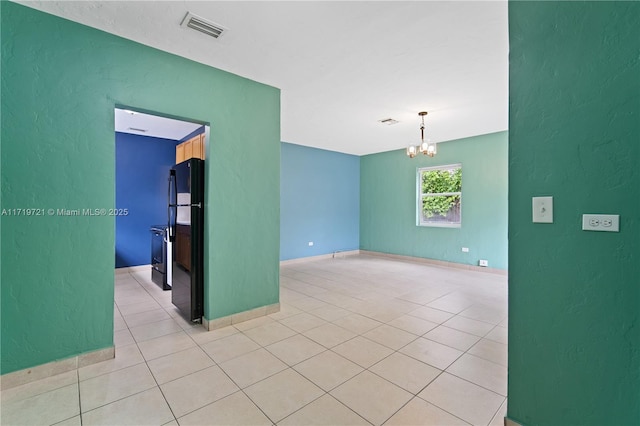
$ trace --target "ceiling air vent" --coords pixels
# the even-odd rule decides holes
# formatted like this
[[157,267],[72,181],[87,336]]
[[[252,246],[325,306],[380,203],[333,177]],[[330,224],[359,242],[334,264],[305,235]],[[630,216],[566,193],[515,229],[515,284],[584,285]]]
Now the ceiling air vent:
[[378,120],[380,123],[388,125],[391,125],[399,123],[399,121],[391,118],[388,118],[384,119]]
[[208,21],[203,18],[188,12],[184,18],[181,24],[182,27],[188,27],[208,35],[216,39],[222,36],[227,29],[218,24]]
[[129,127],[128,130],[139,132],[143,132],[142,133],[149,131],[146,129],[145,129]]

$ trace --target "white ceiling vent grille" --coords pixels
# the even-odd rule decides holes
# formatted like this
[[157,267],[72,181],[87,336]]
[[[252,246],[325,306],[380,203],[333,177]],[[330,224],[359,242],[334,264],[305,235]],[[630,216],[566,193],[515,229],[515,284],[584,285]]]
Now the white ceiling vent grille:
[[393,125],[399,123],[399,121],[391,118],[385,118],[377,121],[383,124],[389,125]]
[[228,29],[218,24],[208,21],[203,18],[188,12],[182,21],[181,26],[186,28],[190,28],[208,35],[216,39],[222,36]]

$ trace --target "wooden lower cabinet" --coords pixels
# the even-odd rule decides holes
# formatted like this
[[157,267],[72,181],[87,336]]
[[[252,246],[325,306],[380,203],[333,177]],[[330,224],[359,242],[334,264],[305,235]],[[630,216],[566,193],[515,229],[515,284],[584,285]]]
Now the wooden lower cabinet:
[[176,259],[176,263],[184,268],[185,270],[190,271],[191,253],[191,234],[190,225],[182,225],[178,224],[176,227],[175,252]]

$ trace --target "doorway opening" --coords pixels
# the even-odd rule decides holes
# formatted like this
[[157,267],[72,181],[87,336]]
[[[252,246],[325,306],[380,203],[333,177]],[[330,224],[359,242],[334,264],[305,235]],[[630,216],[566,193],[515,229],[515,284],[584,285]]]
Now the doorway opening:
[[[208,123],[185,119],[123,106],[116,106],[114,111],[116,158],[116,179],[115,258],[116,278],[115,301],[122,324],[130,328],[145,312],[155,322],[154,313],[158,316],[181,317],[188,322],[200,322],[203,310],[203,274],[204,168],[209,132]],[[198,195],[191,195],[192,186],[198,189]],[[177,239],[176,230],[179,226],[182,235]],[[199,175],[191,177],[191,170],[198,171]],[[197,249],[196,258],[190,254]],[[194,281],[198,288],[192,291]],[[181,171],[178,181],[176,171]],[[190,313],[192,302],[195,309]],[[194,227],[196,234],[190,235]]]

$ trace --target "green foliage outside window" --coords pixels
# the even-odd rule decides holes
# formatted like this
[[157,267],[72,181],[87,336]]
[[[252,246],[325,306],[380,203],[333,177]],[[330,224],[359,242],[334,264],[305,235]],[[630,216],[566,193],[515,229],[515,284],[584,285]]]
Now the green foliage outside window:
[[447,169],[426,170],[421,172],[422,206],[422,212],[423,220],[430,221],[460,223],[461,186],[462,170],[459,166],[455,168]]

